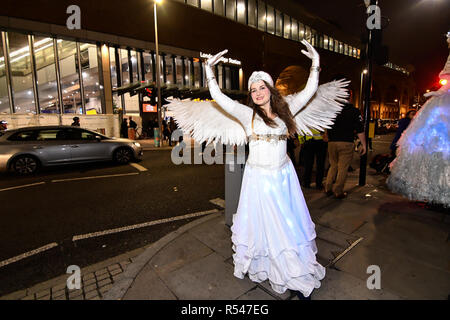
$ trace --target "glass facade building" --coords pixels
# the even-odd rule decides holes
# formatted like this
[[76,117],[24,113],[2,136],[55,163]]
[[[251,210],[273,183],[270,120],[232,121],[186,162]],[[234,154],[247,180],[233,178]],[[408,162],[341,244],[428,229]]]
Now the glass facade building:
[[343,44],[347,50],[335,50],[334,43],[335,39],[333,39],[327,35],[319,33],[308,26],[301,23],[287,14],[280,11],[261,0],[214,0],[175,0],[177,1],[209,11],[246,25],[277,36],[296,41],[301,41],[305,39],[313,45],[320,48],[360,59],[360,49],[347,44]]
[[[32,34],[3,31],[0,49],[0,114],[80,114],[93,115],[106,113],[104,83],[102,76],[102,52],[99,44],[80,42],[46,36],[37,36]],[[114,89],[135,83],[156,81],[156,63],[155,52],[136,48],[131,49],[105,45],[109,61],[109,72],[111,84],[113,112],[120,108],[127,114],[140,114],[140,95],[118,95]],[[197,57],[187,57],[164,52],[160,54],[161,72],[161,83],[181,87],[206,87],[204,68],[204,62]],[[220,65],[221,75],[220,85],[224,89],[239,90],[239,66]]]

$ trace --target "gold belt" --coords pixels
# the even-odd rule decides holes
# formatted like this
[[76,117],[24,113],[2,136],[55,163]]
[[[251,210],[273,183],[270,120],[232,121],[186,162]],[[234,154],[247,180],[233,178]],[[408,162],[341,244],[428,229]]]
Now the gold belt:
[[276,141],[287,140],[287,135],[268,134],[256,134],[254,133],[248,137],[250,141],[255,141],[260,140],[270,142],[272,141]]

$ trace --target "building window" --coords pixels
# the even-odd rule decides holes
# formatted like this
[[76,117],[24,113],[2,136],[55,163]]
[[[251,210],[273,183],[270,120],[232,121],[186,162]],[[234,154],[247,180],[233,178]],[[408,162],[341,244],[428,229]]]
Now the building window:
[[305,26],[301,23],[299,21],[299,41],[303,41],[301,40],[305,39]]
[[201,0],[201,8],[208,11],[212,12],[213,11],[212,4],[212,0]]
[[144,52],[143,51],[144,68],[145,76],[145,80],[148,81],[154,81],[153,78],[153,71],[152,56],[150,53]]
[[116,49],[114,47],[110,47],[109,49],[110,53],[109,52],[110,61],[110,65],[111,83],[113,89],[114,89],[118,87],[117,71],[116,64],[115,53]]
[[184,60],[179,56],[177,56],[175,60],[176,62],[176,83],[181,86],[183,85],[183,72],[184,64],[183,66]]
[[248,0],[248,25],[254,27],[256,27],[257,16],[256,1],[257,0]]
[[196,87],[200,87],[200,77],[202,76],[200,68],[200,62],[198,58],[195,58],[193,59],[194,63],[194,86]]
[[284,38],[288,39],[292,39],[291,34],[291,24],[290,17],[288,15],[284,14]]
[[329,39],[327,35],[323,35],[323,48],[328,50],[329,48]]
[[267,6],[267,15],[265,19],[267,24],[267,31],[268,33],[275,34],[275,17],[274,8],[268,5]]
[[231,86],[231,72],[230,67],[226,66],[224,66],[225,72],[225,83],[226,81],[225,88],[228,89],[232,89]]
[[9,98],[8,93],[6,76],[5,57],[4,55],[2,42],[0,40],[0,114],[6,113],[10,113]]
[[311,44],[313,42],[312,38],[311,29],[307,26],[305,26],[305,37],[306,41],[307,41]]
[[80,43],[81,66],[83,81],[83,86],[85,98],[85,106],[86,114],[101,114],[103,109],[102,106],[102,101],[103,87],[99,79],[98,53],[96,45],[85,43]]
[[131,82],[133,83],[139,81],[139,75],[140,71],[138,69],[138,63],[136,51],[132,50],[130,50],[130,59],[132,67],[131,69],[133,78]]
[[257,12],[258,16],[258,29],[262,31],[266,31],[266,23],[267,19],[266,12],[266,6],[264,1],[258,0]]
[[214,13],[219,15],[224,16],[224,0],[214,0]]
[[222,64],[219,64],[217,68],[218,72],[217,76],[218,84],[221,89],[225,89],[224,83],[223,78],[224,80],[224,68]]
[[226,0],[226,17],[233,20],[236,20],[236,0]]
[[237,0],[237,21],[241,23],[246,24],[247,23],[246,19],[247,21],[246,13],[247,15],[246,5],[246,1],[244,0]]
[[[114,89],[118,87],[119,87],[119,82],[118,75],[120,74],[120,70],[118,70],[119,65],[117,63],[116,57],[116,53],[118,54],[117,48],[111,47],[109,48],[110,54],[109,53],[110,59],[111,80],[112,88]],[[116,113],[115,111],[119,108],[122,108],[122,100],[115,91],[114,93],[113,91],[112,99],[113,97],[113,112]]]
[[199,7],[199,1],[197,0],[187,0],[186,3],[193,6],[198,7]]
[[298,20],[292,19],[291,28],[292,36],[292,40],[297,41],[299,41],[298,23],[297,21]]
[[334,39],[330,37],[329,38],[329,49],[330,51],[334,51]]
[[120,55],[120,59],[122,75],[122,85],[125,85],[130,84],[130,79],[129,75],[130,75],[129,71],[129,67],[128,52],[126,49],[119,49]]
[[318,44],[318,33],[315,31],[317,30],[311,29],[311,38],[312,42],[310,43],[314,46],[317,46]]
[[161,58],[165,59],[162,61],[165,61],[165,78],[164,80],[166,84],[172,84],[173,82],[173,78],[174,72],[173,68],[172,59],[170,55],[165,55]]
[[324,40],[323,35],[318,34],[317,37],[317,42],[316,42],[318,47],[323,48],[324,48]]
[[20,33],[8,32],[7,34],[9,45],[9,56],[11,75],[11,82],[13,95],[14,109],[14,113],[36,113],[31,65],[30,54],[30,49],[28,43],[28,36]]
[[[43,113],[59,113],[58,96],[55,59],[54,52],[53,39],[48,37],[40,37],[36,36],[33,43],[35,59],[37,81],[38,85],[38,92],[40,112]],[[63,98],[68,95],[63,93]]]
[[63,113],[82,113],[82,107],[78,69],[76,42],[63,40],[58,42],[58,53],[60,70],[61,86],[63,97],[68,97],[63,99]]
[[283,15],[280,11],[276,10],[275,11],[275,15],[276,13],[275,20],[276,27],[275,34],[278,36],[282,37],[283,35]]

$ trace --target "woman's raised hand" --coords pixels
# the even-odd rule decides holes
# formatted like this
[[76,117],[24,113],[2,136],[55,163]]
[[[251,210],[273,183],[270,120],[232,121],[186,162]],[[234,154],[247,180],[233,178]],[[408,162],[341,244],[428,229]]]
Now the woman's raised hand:
[[312,65],[318,67],[320,63],[320,56],[311,44],[305,40],[302,40],[301,43],[306,46],[307,50],[308,51],[302,50],[300,51],[306,56],[312,60]]
[[218,53],[212,57],[207,60],[206,64],[210,67],[214,66],[215,65],[220,61],[221,57],[227,53],[229,51],[226,49]]

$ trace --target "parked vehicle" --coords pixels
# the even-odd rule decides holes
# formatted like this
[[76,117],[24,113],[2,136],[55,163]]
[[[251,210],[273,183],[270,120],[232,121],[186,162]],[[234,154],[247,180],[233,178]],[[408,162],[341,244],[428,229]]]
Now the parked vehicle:
[[19,174],[30,174],[35,172],[41,167],[78,163],[112,160],[119,164],[125,164],[133,160],[141,159],[143,153],[143,149],[139,143],[129,139],[113,138],[82,128],[71,126],[44,126],[40,127],[28,127],[7,131],[0,138],[0,171],[6,171],[11,170]]

